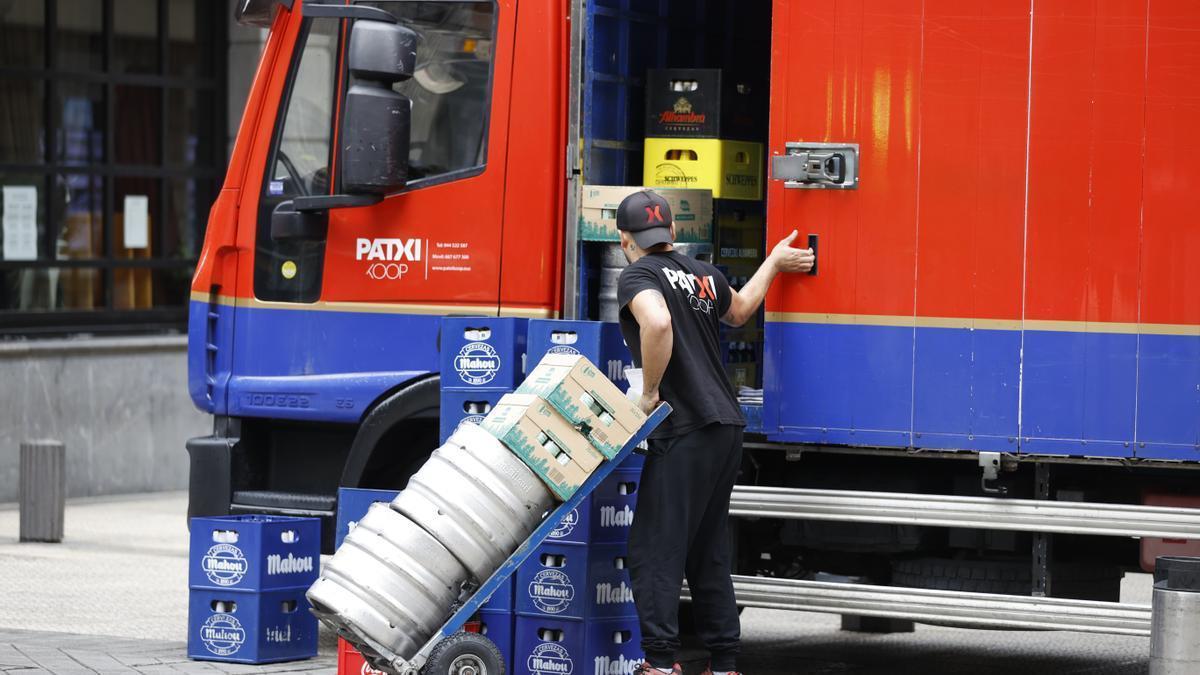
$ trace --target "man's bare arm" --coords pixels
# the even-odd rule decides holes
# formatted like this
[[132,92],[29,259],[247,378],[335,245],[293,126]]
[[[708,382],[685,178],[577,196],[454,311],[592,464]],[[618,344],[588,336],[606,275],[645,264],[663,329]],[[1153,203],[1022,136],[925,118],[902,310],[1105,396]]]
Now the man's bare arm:
[[811,249],[792,248],[791,244],[799,234],[795,229],[789,235],[779,242],[747,283],[738,291],[732,291],[732,301],[721,321],[734,326],[742,326],[758,311],[773,280],[779,272],[806,272],[811,269],[815,258]]
[[639,326],[643,380],[643,393],[640,405],[648,414],[659,403],[659,388],[673,349],[673,336],[671,315],[662,294],[658,290],[647,289],[638,293],[629,303],[630,309]]

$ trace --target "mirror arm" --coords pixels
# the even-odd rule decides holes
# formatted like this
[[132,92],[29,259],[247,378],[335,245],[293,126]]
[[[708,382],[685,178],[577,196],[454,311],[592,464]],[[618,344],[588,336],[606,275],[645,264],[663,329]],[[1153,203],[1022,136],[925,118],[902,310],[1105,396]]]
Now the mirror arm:
[[330,195],[295,197],[293,207],[295,211],[303,212],[312,211],[324,211],[336,208],[350,208],[374,205],[382,201],[383,195],[350,195],[341,194],[337,195]]
[[341,19],[345,18],[378,21],[395,24],[397,20],[391,13],[375,7],[358,5],[344,5],[310,4],[305,3],[303,10],[304,16],[311,18],[332,18]]

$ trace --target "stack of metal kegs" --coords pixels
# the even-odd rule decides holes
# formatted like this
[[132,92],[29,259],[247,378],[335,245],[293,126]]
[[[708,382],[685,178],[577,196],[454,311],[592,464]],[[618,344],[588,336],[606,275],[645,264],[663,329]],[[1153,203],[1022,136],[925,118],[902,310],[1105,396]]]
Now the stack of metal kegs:
[[466,599],[529,536],[555,501],[551,492],[526,464],[492,435],[472,424],[463,424],[432,456],[391,504],[375,503],[347,536],[307,595],[317,616],[355,646],[375,665],[386,665],[395,657],[410,659],[449,617],[456,602]]

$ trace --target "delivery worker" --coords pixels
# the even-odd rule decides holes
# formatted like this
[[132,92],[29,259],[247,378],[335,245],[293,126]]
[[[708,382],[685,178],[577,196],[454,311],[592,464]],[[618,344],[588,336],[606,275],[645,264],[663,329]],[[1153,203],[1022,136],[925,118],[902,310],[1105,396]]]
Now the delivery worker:
[[633,672],[637,675],[682,673],[675,659],[679,644],[677,619],[682,580],[688,580],[697,633],[711,653],[710,669],[713,675],[735,672],[740,638],[740,623],[732,584],[728,516],[731,492],[741,464],[743,419],[737,397],[722,364],[718,321],[739,327],[755,315],[778,272],[807,272],[815,262],[812,250],[791,247],[796,231],[780,241],[742,290],[734,291],[716,267],[673,251],[674,225],[668,201],[651,190],[643,190],[624,198],[616,215],[623,253],[630,263],[617,282],[621,332],[644,376],[640,407],[648,413],[661,401],[669,402],[675,411],[651,434],[629,541],[629,565],[646,661]]

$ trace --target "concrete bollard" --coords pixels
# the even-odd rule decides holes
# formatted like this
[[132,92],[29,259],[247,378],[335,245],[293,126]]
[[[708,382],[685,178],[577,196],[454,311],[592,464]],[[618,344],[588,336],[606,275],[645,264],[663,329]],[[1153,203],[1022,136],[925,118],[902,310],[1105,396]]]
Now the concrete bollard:
[[63,443],[53,440],[31,440],[20,443],[19,507],[19,537],[21,542],[61,542],[63,537],[66,488],[65,465],[65,447]]
[[1152,601],[1152,622],[1150,675],[1182,675],[1200,672],[1200,558],[1191,557],[1161,556],[1156,560]]

